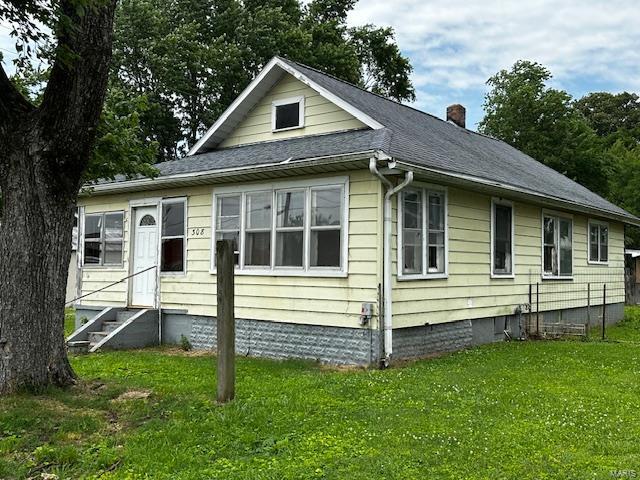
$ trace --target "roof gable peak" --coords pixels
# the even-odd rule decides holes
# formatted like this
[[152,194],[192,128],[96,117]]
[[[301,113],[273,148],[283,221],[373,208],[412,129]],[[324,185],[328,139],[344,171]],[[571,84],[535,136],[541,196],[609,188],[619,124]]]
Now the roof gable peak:
[[231,104],[208,130],[189,151],[187,156],[205,152],[214,148],[224,140],[260,99],[287,73],[305,85],[316,91],[321,96],[347,112],[367,126],[373,129],[379,129],[385,127],[381,123],[332,92],[316,83],[296,67],[295,63],[286,60],[275,55],[255,78]]

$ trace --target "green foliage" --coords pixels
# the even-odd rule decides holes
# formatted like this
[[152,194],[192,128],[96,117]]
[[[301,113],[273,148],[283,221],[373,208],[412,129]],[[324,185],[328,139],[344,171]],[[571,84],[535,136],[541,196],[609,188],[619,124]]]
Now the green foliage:
[[242,2],[238,0],[180,0],[173,2],[158,0],[122,0],[117,13],[112,82],[131,95],[146,94],[152,114],[140,116],[140,126],[145,135],[159,143],[158,160],[165,160],[177,157],[204,132],[236,97],[272,56],[281,55],[324,70],[338,77],[399,100],[415,98],[410,80],[411,66],[395,44],[392,30],[370,26],[349,28],[346,23],[347,15],[354,6],[354,0],[316,0],[304,5],[296,0],[279,1],[255,0]]
[[575,102],[575,107],[580,111],[591,127],[595,130],[597,134],[603,137],[614,134],[622,130],[632,132],[636,135],[636,139],[640,139],[640,98],[636,93],[623,92],[618,94],[614,94],[606,92],[595,92],[586,95]]
[[[141,175],[152,177],[157,176],[157,170],[153,165],[157,158],[158,143],[147,136],[141,125],[141,118],[158,113],[158,105],[150,103],[146,95],[132,95],[111,84],[108,90],[106,99],[98,126],[95,145],[89,165],[84,175],[86,181],[90,183],[102,178],[113,179],[117,174],[131,178]],[[11,79],[21,93],[35,105],[40,105],[50,70],[40,65],[28,64],[16,70]]]
[[180,348],[184,351],[189,351],[193,348],[191,343],[188,338],[184,335],[181,335],[180,342]]
[[132,178],[138,175],[153,177],[157,175],[157,170],[154,166],[158,146],[156,142],[147,140],[144,136],[140,124],[140,116],[145,114],[149,109],[149,103],[146,96],[130,97],[116,88],[111,88],[100,119],[97,138],[92,157],[85,174],[86,181],[90,182],[101,178],[112,179],[119,175],[123,175],[128,178]]
[[567,92],[551,88],[545,84],[551,79],[551,73],[543,66],[535,62],[519,61],[509,70],[502,70],[488,80],[487,84],[491,87],[484,104],[485,116],[479,125],[479,130],[484,133],[503,140],[545,164],[575,180],[595,192],[606,196],[608,192],[608,185],[604,162],[604,157],[599,138],[589,126],[583,116],[573,108],[571,96]]
[[[249,479],[350,478],[526,479],[609,478],[614,470],[640,470],[640,421],[637,414],[637,363],[640,357],[638,344],[610,342],[539,341],[494,344],[387,370],[331,370],[313,363],[290,361],[282,362],[245,358],[237,358],[237,399],[224,407],[215,403],[215,365],[212,356],[181,355],[177,349],[106,353],[72,357],[73,369],[88,383],[66,391],[54,390],[37,397],[21,395],[0,399],[0,478],[28,478],[43,472],[59,474],[60,478]],[[630,309],[628,323],[606,330],[610,339],[632,331],[638,339],[638,309]],[[148,398],[121,400],[119,395],[130,390],[153,392]]]

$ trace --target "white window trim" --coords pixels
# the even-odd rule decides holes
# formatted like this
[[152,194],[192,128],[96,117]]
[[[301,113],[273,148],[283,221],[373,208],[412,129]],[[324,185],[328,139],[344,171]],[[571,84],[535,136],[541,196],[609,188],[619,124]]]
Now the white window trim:
[[[241,196],[241,210],[239,242],[239,264],[235,268],[235,275],[275,276],[332,277],[343,278],[348,276],[349,203],[349,177],[345,176],[303,180],[297,180],[270,182],[214,188],[212,193],[211,240],[210,274],[215,275],[216,271],[215,261],[216,253],[216,222],[217,196],[222,195],[237,194]],[[321,187],[336,187],[341,186],[343,193],[343,203],[341,223],[342,236],[341,241],[341,267],[310,267],[310,214],[311,195],[306,195],[305,206],[304,235],[305,234],[303,267],[281,267],[275,266],[275,250],[276,214],[275,199],[277,190],[310,189]],[[246,222],[246,193],[269,191],[273,192],[272,209],[271,263],[273,267],[250,266],[246,268],[244,264],[245,248],[244,242]]]
[[[514,202],[497,197],[493,197],[491,201],[490,242],[490,260],[491,264],[490,269],[492,279],[511,279],[515,278],[515,209]],[[494,272],[495,238],[495,205],[509,206],[511,209],[511,273],[498,273]]]
[[[544,280],[573,280],[573,272],[575,269],[575,236],[574,234],[575,228],[573,215],[568,213],[546,209],[542,209],[541,214],[541,278]],[[551,275],[544,273],[544,217],[554,217],[559,220],[560,218],[571,221],[571,229],[572,261],[572,274],[570,275]],[[558,244],[558,272],[560,272],[560,249]],[[558,226],[558,232],[559,230],[559,224]]]
[[[591,249],[590,234],[591,226],[594,225],[607,227],[607,247],[609,247],[609,239],[610,227],[608,222],[593,219],[589,219],[587,226],[587,263],[591,265],[605,265],[605,266],[609,264],[609,251],[607,257],[607,261],[591,261]],[[598,235],[598,258],[602,257],[601,256],[600,247],[600,238]]]
[[[81,268],[108,270],[122,270],[125,265],[124,259],[125,255],[125,229],[126,216],[124,210],[114,210],[112,211],[105,211],[89,212],[83,211],[81,219],[82,242],[79,238],[79,245],[82,244],[81,253]],[[102,238],[102,231],[100,241],[101,245],[105,246],[105,251],[102,251],[103,255],[98,264],[89,264],[85,263],[84,255],[85,249],[85,243],[86,239],[84,234],[85,230],[86,216],[101,215],[103,216],[103,223],[104,225],[106,215],[120,213],[121,213],[123,221],[122,232],[122,258],[120,263],[104,263],[104,255],[106,248],[106,239]],[[91,243],[98,243],[96,242],[88,242]]]
[[[160,277],[166,277],[185,276],[187,273],[187,250],[188,214],[188,206],[187,197],[168,197],[161,200],[159,206],[159,219],[158,223],[159,227],[158,256],[158,269]],[[170,236],[164,237],[162,232],[163,222],[163,204],[182,203],[184,204],[184,216],[183,253],[183,270],[174,272],[164,272],[161,270],[162,266],[162,241],[163,239],[181,238],[181,236]]]
[[428,255],[426,245],[428,240],[426,231],[427,217],[423,207],[422,218],[422,228],[423,256],[422,263],[423,273],[415,274],[404,274],[402,270],[403,262],[403,212],[402,191],[396,196],[397,214],[397,281],[421,280],[436,279],[446,279],[449,275],[448,271],[449,261],[449,239],[448,216],[448,188],[444,186],[419,182],[415,182],[407,189],[422,189],[422,206],[424,206],[426,201],[425,191],[430,191],[443,194],[444,198],[444,272],[432,273],[424,273],[427,269],[427,259]]
[[[275,100],[272,103],[271,114],[272,132],[280,132],[304,128],[305,124],[305,96],[297,96],[288,98]],[[299,118],[298,125],[295,126],[277,129],[276,126],[276,107],[284,105],[292,104],[297,103],[299,104]]]

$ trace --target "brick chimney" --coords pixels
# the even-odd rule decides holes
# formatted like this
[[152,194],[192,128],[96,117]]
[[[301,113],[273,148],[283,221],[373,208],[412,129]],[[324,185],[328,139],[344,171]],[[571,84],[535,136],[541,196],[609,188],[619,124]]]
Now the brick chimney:
[[466,128],[466,112],[465,107],[459,104],[454,104],[447,107],[446,115],[447,121],[452,122],[462,128]]

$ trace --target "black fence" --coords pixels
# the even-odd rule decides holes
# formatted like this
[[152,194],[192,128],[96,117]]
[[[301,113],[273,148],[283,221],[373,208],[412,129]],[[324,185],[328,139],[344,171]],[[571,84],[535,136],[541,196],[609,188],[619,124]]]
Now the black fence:
[[538,272],[530,271],[529,294],[529,310],[526,326],[527,334],[535,336],[550,336],[571,334],[576,335],[586,335],[591,327],[598,326],[602,328],[621,319],[624,313],[625,293],[625,272],[623,267],[615,268],[604,266],[593,266],[585,269],[574,269],[571,278],[546,278]]

